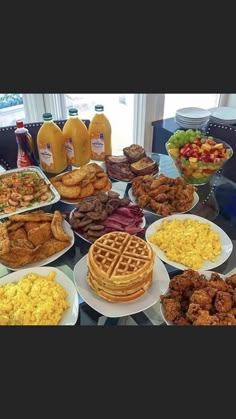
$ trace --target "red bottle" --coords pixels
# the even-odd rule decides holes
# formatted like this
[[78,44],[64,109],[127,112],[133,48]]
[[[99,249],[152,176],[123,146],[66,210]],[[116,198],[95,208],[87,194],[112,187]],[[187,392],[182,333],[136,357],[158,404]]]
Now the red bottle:
[[17,166],[18,168],[31,166],[32,165],[38,165],[37,161],[34,155],[34,146],[32,137],[28,130],[24,126],[24,125],[23,121],[17,121],[16,124],[16,128],[15,132],[17,145],[18,145]]

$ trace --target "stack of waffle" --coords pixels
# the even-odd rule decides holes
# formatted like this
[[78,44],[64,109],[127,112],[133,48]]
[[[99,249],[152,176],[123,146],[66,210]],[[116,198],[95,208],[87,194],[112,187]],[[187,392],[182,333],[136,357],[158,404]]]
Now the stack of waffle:
[[91,288],[101,297],[112,302],[123,302],[133,300],[144,294],[151,284],[153,275],[154,255],[152,249],[145,241],[138,237],[129,234],[125,232],[112,232],[106,234],[101,237],[90,247],[88,255],[88,266],[87,281]]

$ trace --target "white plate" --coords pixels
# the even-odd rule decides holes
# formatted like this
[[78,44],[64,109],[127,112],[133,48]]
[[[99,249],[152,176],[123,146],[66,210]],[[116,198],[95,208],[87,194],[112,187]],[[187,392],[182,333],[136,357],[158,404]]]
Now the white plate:
[[236,118],[236,108],[232,107],[219,107],[212,110],[211,114],[212,116],[222,120],[224,121],[231,120],[235,120]]
[[[171,321],[170,321],[165,318],[163,305],[160,302],[160,312],[163,318],[163,319],[167,325],[173,325],[175,324]],[[212,276],[213,271],[197,271],[200,273],[204,275],[205,275],[207,280],[210,280],[211,274]],[[226,275],[220,274],[218,273],[221,278],[224,279],[230,275]],[[168,295],[169,291],[169,287],[164,294],[163,292],[163,295]]]
[[[199,201],[199,195],[194,191],[193,197],[193,201],[191,206],[187,211],[183,212],[181,212],[183,214],[189,211],[195,207]],[[133,195],[132,188],[130,188],[128,192],[129,197],[132,202],[137,205],[136,197]],[[148,212],[149,212],[158,216],[163,216],[155,212],[147,207],[143,209]],[[180,214],[180,212],[177,213],[172,213],[175,214]]]
[[37,262],[25,265],[19,268],[12,268],[6,264],[2,262],[0,263],[3,265],[8,269],[14,271],[22,270],[23,269],[28,268],[32,268],[46,265],[52,262],[57,259],[65,253],[74,245],[74,240],[75,242],[73,231],[69,223],[65,220],[63,220],[63,228],[66,234],[67,234],[71,237],[71,241],[67,247],[47,258]]
[[58,269],[53,267],[39,267],[39,265],[35,265],[33,270],[32,268],[22,269],[16,272],[11,273],[1,278],[0,279],[0,286],[7,283],[18,282],[24,276],[30,273],[36,273],[43,276],[47,276],[52,271],[56,273],[55,281],[59,283],[66,291],[68,295],[67,300],[70,306],[64,313],[59,325],[74,325],[78,319],[79,311],[79,300],[77,291],[73,282],[65,273]]
[[[222,250],[221,254],[213,261],[205,261],[202,266],[202,270],[209,270],[214,268],[220,265],[228,259],[233,249],[233,243],[229,237],[222,229],[212,222],[202,217],[191,214],[176,214],[164,218],[168,221],[176,219],[177,220],[182,220],[189,219],[198,221],[204,223],[209,224],[214,231],[219,234]],[[182,270],[190,269],[189,267],[180,263],[173,261],[166,257],[165,253],[160,249],[158,245],[151,243],[148,239],[149,236],[156,233],[156,228],[162,223],[163,219],[159,219],[150,225],[146,231],[145,236],[146,240],[151,246],[158,257],[165,262],[172,266]]]
[[108,302],[97,295],[96,292],[91,289],[87,282],[86,277],[88,268],[87,267],[87,254],[74,266],[74,280],[78,293],[86,303],[98,312],[107,317],[121,317],[131,315],[145,310],[157,303],[161,294],[163,294],[168,288],[170,278],[164,264],[162,262],[159,258],[155,258],[153,279],[152,284],[145,294],[135,300],[128,302]]
[[183,108],[176,110],[176,115],[178,115],[181,117],[193,119],[196,119],[210,117],[211,113],[209,110],[201,108],[195,107],[186,107],[188,108]]
[[[91,244],[93,242],[91,242],[82,235],[76,231],[72,229],[76,235],[85,241]],[[144,228],[146,224],[146,221],[145,216],[143,216],[142,221],[140,225],[141,228]],[[75,207],[70,213],[69,216],[69,220],[70,220],[73,214],[76,209]],[[132,203],[128,205],[133,205],[133,203]]]

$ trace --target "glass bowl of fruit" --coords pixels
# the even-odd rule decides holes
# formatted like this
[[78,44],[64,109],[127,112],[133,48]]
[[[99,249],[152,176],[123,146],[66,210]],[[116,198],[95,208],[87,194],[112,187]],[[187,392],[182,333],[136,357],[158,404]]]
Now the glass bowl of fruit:
[[169,139],[166,144],[166,149],[169,155],[173,160],[181,176],[189,183],[195,185],[205,185],[210,179],[233,155],[233,149],[228,144],[221,140],[208,136],[200,131],[190,129],[186,131],[182,130],[177,130]]

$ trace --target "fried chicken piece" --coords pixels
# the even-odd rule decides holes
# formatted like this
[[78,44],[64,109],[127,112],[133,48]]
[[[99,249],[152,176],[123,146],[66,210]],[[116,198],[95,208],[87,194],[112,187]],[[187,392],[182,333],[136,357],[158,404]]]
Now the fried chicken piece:
[[167,201],[168,201],[168,197],[166,193],[162,193],[158,194],[155,198],[156,202],[163,203]]
[[150,203],[151,199],[148,195],[143,195],[137,198],[137,203],[139,207],[144,208]]
[[0,223],[0,255],[3,255],[8,253],[10,249],[10,242],[6,223]]
[[217,288],[212,287],[210,286],[206,286],[204,289],[204,290],[213,300],[213,296],[214,298],[217,292]]
[[234,306],[236,307],[236,289],[234,289],[232,296]]
[[4,255],[1,255],[0,260],[1,263],[5,264],[14,269],[17,269],[28,264],[33,262],[33,257],[37,254],[38,250],[38,248],[32,249],[20,246],[21,247],[14,247],[10,249],[10,252]]
[[149,195],[154,198],[156,199],[156,196],[164,193],[166,194],[170,189],[170,186],[168,185],[160,185],[159,187],[155,189],[150,191]]
[[190,286],[183,290],[182,294],[182,298],[190,299],[191,295],[193,294],[194,290],[193,286]]
[[170,288],[169,291],[168,296],[172,297],[170,298],[175,298],[180,300],[182,295],[181,294],[179,291],[175,290]]
[[191,278],[192,284],[194,288],[195,289],[206,288],[204,287],[208,286],[208,281],[205,276],[206,275],[201,274],[200,276],[198,272],[192,271]]
[[71,241],[71,237],[67,234],[64,232],[62,224],[63,220],[64,220],[62,214],[61,215],[60,211],[57,210],[55,211],[54,212],[53,219],[51,223],[51,230],[54,237],[56,239],[63,242],[69,242]]
[[11,240],[10,243],[10,250],[15,247],[20,247],[30,249],[34,249],[34,245],[26,238],[17,238],[19,239]]
[[17,230],[23,226],[24,226],[24,222],[19,222],[11,223],[11,220],[10,223],[7,227],[8,233],[12,232],[13,231]]
[[236,316],[236,307],[232,308],[231,307],[231,311],[230,309],[229,314],[233,314],[231,315]]
[[178,317],[180,318],[176,318],[174,321],[174,324],[178,326],[190,326],[191,324],[190,320],[189,322],[185,317]]
[[45,259],[57,253],[62,250],[68,246],[68,241],[58,241],[57,239],[53,238],[47,241],[45,241],[42,245],[36,246],[38,247],[34,249],[34,254],[32,260],[32,262],[37,262],[41,260]]
[[16,214],[10,217],[11,221],[22,222],[44,222],[51,221],[53,218],[53,214],[49,213],[34,212],[30,212],[28,213],[20,214]]
[[181,301],[180,299],[181,309],[184,314],[185,313],[187,312],[189,305],[189,299],[182,299]]
[[225,281],[226,283],[234,288],[236,288],[236,274],[234,274],[229,277],[227,277]]
[[198,326],[210,326],[217,325],[219,324],[219,320],[217,316],[218,315],[210,315],[208,311],[206,310],[200,310],[200,313],[196,320],[193,323],[193,325]]
[[20,227],[20,228],[14,231],[9,232],[9,237],[10,241],[19,239],[23,239],[27,240],[27,235],[25,230],[24,227]]
[[182,313],[181,312],[181,306],[179,300],[167,297],[162,299],[161,300],[162,304],[163,304],[165,316],[168,321],[172,321],[176,319],[174,318],[181,317]]
[[166,203],[158,203],[154,200],[152,198],[149,204],[151,209],[153,209],[156,213],[161,215],[164,216],[171,215],[172,213],[172,208],[170,204]]
[[199,304],[191,303],[190,302],[188,309],[186,313],[186,317],[189,321],[193,322],[197,319],[200,314],[202,310]]
[[201,308],[202,309],[207,310],[209,311],[211,307],[212,303],[212,297],[203,289],[198,289],[194,291],[190,298],[190,302],[193,303],[198,304]]
[[229,313],[216,313],[215,317],[219,320],[218,321],[217,325],[228,326],[235,326],[236,324],[236,320],[233,314]]
[[53,237],[51,227],[51,223],[47,222],[48,223],[42,223],[37,227],[30,230],[29,229],[28,236],[28,240],[36,247],[41,244]]
[[42,224],[39,222],[25,222],[24,225],[24,227],[27,233],[31,230],[36,228],[40,226]]
[[215,288],[219,291],[223,291],[227,292],[228,290],[228,286],[225,282],[224,280],[219,277],[219,280],[216,276],[215,279],[211,279],[208,281],[209,285],[210,286]]
[[183,273],[184,274],[177,275],[172,278],[169,285],[169,288],[177,291],[182,294],[182,293],[185,289],[190,287],[192,285],[190,277]]
[[215,301],[214,304],[217,311],[217,312],[226,313],[230,311],[233,305],[233,300],[231,294],[227,292],[222,291],[218,291],[216,295]]

